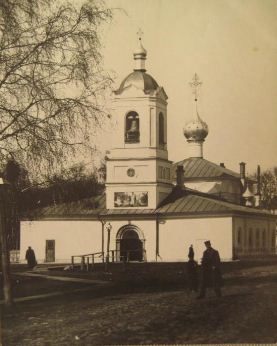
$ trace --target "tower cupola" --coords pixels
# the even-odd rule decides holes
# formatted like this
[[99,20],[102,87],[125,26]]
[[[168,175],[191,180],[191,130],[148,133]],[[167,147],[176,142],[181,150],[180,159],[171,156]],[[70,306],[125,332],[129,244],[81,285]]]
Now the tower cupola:
[[138,45],[136,49],[133,54],[135,62],[135,66],[134,71],[139,71],[144,72],[146,71],[145,66],[145,62],[147,54],[147,52],[145,48],[143,47],[141,39],[142,33],[142,32],[140,29],[137,34],[138,34]]

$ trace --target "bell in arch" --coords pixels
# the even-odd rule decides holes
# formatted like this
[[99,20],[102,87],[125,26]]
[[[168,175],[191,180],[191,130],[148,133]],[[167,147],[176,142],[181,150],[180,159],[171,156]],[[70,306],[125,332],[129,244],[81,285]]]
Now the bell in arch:
[[131,125],[129,131],[130,132],[137,132],[138,130],[138,123],[136,119],[134,119],[133,121],[132,119]]
[[137,113],[133,112],[132,112],[126,116],[126,127],[125,138],[125,142],[134,143],[139,142],[140,133],[139,126],[139,118]]

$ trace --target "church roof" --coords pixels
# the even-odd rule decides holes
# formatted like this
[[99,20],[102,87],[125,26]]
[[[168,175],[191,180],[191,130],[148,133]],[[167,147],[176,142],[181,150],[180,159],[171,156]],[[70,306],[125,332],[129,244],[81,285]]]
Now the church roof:
[[244,206],[228,202],[218,198],[211,196],[207,194],[192,190],[186,189],[181,190],[176,187],[169,196],[165,199],[160,207],[156,211],[157,213],[162,214],[186,214],[190,215],[194,214],[198,215],[203,214],[223,214],[227,213],[252,214],[267,216],[272,215],[270,212],[263,210]]
[[143,71],[135,71],[131,73],[122,81],[122,82],[118,90],[115,91],[115,94],[121,94],[124,89],[130,86],[134,86],[139,89],[143,90],[146,94],[156,90],[159,88],[158,84],[152,76]]
[[73,218],[82,219],[90,219],[110,217],[128,217],[128,215],[138,217],[156,217],[157,215],[172,216],[180,216],[187,217],[194,216],[231,214],[248,214],[262,216],[274,216],[266,211],[239,205],[224,201],[215,197],[189,189],[180,189],[176,187],[157,209],[136,208],[122,209],[105,209],[106,199],[105,194],[78,201],[51,206],[39,209],[32,213],[32,215],[25,215],[24,220],[37,219],[69,219]]
[[103,195],[94,196],[90,198],[82,199],[77,201],[62,203],[41,208],[39,208],[24,215],[24,218],[33,219],[48,217],[59,217],[63,216],[65,218],[70,216],[79,215],[85,216],[88,215],[90,216],[99,214],[101,211],[105,210],[106,202],[105,194],[101,194]]
[[221,166],[202,158],[194,157],[190,157],[192,158],[185,159],[174,164],[175,167],[183,164],[184,170],[184,175],[185,179],[206,178],[217,178],[222,177],[227,175],[235,178],[240,179],[240,174]]

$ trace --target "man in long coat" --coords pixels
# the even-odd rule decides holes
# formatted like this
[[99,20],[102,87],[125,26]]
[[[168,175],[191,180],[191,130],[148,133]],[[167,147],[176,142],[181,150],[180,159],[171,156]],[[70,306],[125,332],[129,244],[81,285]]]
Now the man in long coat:
[[218,297],[221,297],[221,287],[222,279],[220,265],[220,259],[219,252],[212,248],[210,240],[204,242],[206,249],[203,254],[202,263],[202,280],[200,294],[197,298],[204,298],[206,294],[206,290],[208,287],[212,287]]
[[35,267],[36,265],[37,264],[34,250],[29,246],[26,252],[25,259],[27,260],[28,266],[31,269]]

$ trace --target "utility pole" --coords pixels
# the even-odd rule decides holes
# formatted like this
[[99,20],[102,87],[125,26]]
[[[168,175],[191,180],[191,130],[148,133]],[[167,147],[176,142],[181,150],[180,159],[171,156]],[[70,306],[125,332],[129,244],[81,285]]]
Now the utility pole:
[[112,229],[112,227],[110,223],[109,222],[106,226],[107,234],[108,232],[107,237],[107,247],[106,262],[106,266],[105,270],[107,273],[108,269],[109,260],[110,244],[110,233]]
[[12,189],[10,185],[2,182],[0,177],[0,230],[1,260],[2,268],[3,288],[4,302],[7,306],[11,305],[13,301],[12,296],[11,282],[10,271],[10,266],[9,251],[7,241],[7,237],[11,214],[12,198]]

